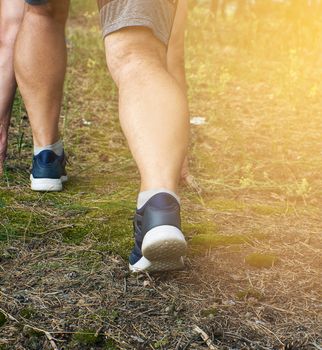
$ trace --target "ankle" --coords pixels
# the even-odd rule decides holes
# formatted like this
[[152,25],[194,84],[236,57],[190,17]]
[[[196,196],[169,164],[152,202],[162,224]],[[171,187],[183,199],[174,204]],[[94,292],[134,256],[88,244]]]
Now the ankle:
[[58,140],[58,141],[52,144],[49,144],[44,146],[40,146],[34,145],[34,155],[38,155],[41,152],[45,150],[50,150],[57,154],[55,155],[61,156],[63,153],[63,144],[61,140]]
[[148,190],[144,191],[141,191],[138,196],[137,203],[137,209],[139,209],[143,207],[153,196],[159,193],[167,193],[174,197],[178,202],[179,204],[180,202],[180,198],[177,193],[168,189],[164,188],[157,188]]

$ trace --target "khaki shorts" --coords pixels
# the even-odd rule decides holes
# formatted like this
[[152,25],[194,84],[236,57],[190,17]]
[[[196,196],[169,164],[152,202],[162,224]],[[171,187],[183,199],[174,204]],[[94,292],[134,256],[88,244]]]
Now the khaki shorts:
[[166,45],[168,44],[171,33],[176,11],[177,4],[177,0],[98,0],[103,37],[120,29],[132,26],[142,26],[151,29],[155,36]]

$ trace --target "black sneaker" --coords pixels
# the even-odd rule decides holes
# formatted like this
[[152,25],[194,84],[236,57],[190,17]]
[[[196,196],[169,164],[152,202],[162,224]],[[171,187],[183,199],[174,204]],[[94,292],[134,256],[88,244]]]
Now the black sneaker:
[[158,193],[151,198],[139,211],[137,209],[133,222],[135,237],[135,246],[132,251],[129,258],[129,269],[134,272],[145,271],[162,271],[182,269],[184,267],[183,256],[185,256],[187,248],[187,244],[183,234],[181,231],[180,206],[176,198],[167,193]]
[[33,157],[32,169],[30,177],[31,181],[31,189],[35,191],[61,191],[63,188],[63,183],[68,180],[66,170],[65,171],[66,163],[66,157],[64,153],[60,156],[59,156],[54,152],[50,150],[44,150],[37,155]]

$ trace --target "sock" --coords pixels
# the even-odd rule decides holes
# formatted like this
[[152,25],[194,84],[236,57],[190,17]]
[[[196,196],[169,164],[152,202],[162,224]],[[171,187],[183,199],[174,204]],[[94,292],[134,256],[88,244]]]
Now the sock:
[[34,146],[34,154],[35,156],[39,154],[41,152],[45,150],[50,150],[57,154],[55,155],[61,156],[63,153],[63,145],[61,140],[60,140],[55,143],[51,145],[47,145],[43,147]]
[[147,202],[150,198],[152,198],[155,194],[160,193],[167,193],[173,196],[178,202],[180,205],[180,199],[178,195],[172,191],[162,188],[158,188],[160,189],[154,189],[146,191],[140,192],[138,196],[137,205],[137,209],[141,209]]

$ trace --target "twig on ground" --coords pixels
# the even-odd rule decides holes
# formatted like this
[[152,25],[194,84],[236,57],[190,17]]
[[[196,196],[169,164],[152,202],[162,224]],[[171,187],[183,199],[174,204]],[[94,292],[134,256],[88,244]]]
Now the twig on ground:
[[0,312],[4,314],[7,318],[17,323],[19,323],[19,321],[11,315],[1,308],[0,307]]
[[264,303],[261,302],[261,306],[262,305],[269,308],[285,313],[291,314],[295,314],[295,313],[289,310],[284,309],[271,305]]
[[181,336],[177,344],[176,343],[176,347],[175,350],[178,350],[182,340],[183,336]]
[[210,338],[201,328],[196,325],[195,325],[193,329],[197,334],[199,334],[206,344],[207,345],[209,349],[214,350],[219,350],[219,348],[214,344]]

